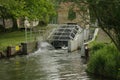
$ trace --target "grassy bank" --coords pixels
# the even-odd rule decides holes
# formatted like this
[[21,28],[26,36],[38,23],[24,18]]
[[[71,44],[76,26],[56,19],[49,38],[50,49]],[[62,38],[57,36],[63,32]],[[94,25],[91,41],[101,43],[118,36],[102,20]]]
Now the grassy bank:
[[[25,42],[25,31],[24,30],[22,31],[18,31],[10,32],[0,33],[0,51],[4,51],[5,50],[7,46],[14,46],[18,45],[23,42]],[[35,28],[34,29],[36,30],[33,30],[32,38],[30,40],[30,33],[29,31],[27,38],[28,36],[28,41],[30,41],[33,40],[31,41],[35,40],[35,37],[40,36],[42,36],[46,38],[47,36],[48,38],[48,36],[52,30],[52,29],[56,27],[52,26],[46,26],[42,27],[38,26]],[[41,30],[42,30],[42,32],[38,31]]]
[[89,44],[90,52],[90,58],[88,62],[87,72],[95,76],[100,77],[102,76],[103,78],[108,77],[106,78],[110,78],[110,80],[120,80],[120,62],[119,64],[120,58],[120,53],[116,48],[109,37],[100,29],[96,39],[95,41]]
[[120,58],[120,52],[118,52],[118,51],[113,44],[96,43],[95,43],[95,42],[90,45],[91,47],[90,55],[90,59],[88,63],[88,66],[87,71],[91,73],[99,75],[105,77],[113,78],[117,80],[120,80],[120,62],[119,64]]
[[20,43],[25,41],[25,36],[24,31],[14,31],[16,32],[12,32],[0,33],[1,34],[0,37],[0,51],[6,50],[4,49],[8,46],[13,46],[21,44]]

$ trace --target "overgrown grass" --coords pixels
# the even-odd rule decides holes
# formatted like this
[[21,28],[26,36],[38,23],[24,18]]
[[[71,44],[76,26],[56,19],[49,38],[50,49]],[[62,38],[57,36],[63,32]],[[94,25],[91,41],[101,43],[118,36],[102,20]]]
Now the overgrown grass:
[[24,31],[17,31],[13,32],[1,33],[0,34],[0,51],[1,51],[5,50],[7,46],[13,46],[21,44],[20,43],[25,41],[25,38]]
[[119,63],[120,59],[120,54],[113,44],[109,44],[105,45],[106,44],[95,43],[97,44],[93,45],[90,53],[92,53],[90,59],[88,63],[88,66],[87,71],[91,73],[98,74],[96,75],[101,75],[105,77],[115,78],[116,79],[120,80],[120,69],[119,71],[120,67],[120,61]]

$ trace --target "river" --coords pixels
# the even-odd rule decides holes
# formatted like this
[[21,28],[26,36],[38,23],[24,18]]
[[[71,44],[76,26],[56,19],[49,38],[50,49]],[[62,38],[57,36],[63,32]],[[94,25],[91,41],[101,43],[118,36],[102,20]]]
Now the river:
[[23,56],[17,56],[13,58],[8,59],[4,59],[0,60],[0,80],[104,80],[102,79],[97,79],[91,78],[87,75],[85,71],[86,65],[84,62],[84,59],[81,59],[80,55],[81,57],[80,51],[76,51],[71,53],[68,53],[67,50],[55,50],[39,49],[39,50],[29,55]]

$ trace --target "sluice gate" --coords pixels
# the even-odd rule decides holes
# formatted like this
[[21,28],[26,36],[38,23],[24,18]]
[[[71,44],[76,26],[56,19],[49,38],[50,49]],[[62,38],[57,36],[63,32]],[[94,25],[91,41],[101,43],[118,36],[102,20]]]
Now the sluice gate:
[[81,44],[83,40],[82,41],[83,37],[82,39],[83,35],[82,33],[83,29],[79,26],[74,24],[68,24],[60,26],[53,31],[49,38],[49,41],[56,49],[61,48],[68,48],[69,51],[72,51],[78,48],[78,46],[79,48]]

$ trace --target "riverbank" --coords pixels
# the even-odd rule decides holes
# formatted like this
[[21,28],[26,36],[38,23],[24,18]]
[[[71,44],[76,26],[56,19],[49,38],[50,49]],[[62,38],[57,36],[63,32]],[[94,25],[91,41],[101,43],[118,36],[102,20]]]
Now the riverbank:
[[113,79],[118,80],[120,80],[120,69],[119,71],[120,67],[119,61],[120,59],[120,54],[119,52],[111,41],[108,37],[104,32],[100,30],[94,42],[93,42],[89,44],[90,52],[89,51],[90,55],[90,58],[88,62],[87,72],[91,75],[92,73],[95,77],[97,74],[97,77],[109,78],[113,80]]
[[90,73],[101,76],[104,78],[105,77],[117,80],[120,80],[120,69],[119,71],[120,67],[120,63],[119,62],[120,58],[120,54],[118,50],[116,48],[111,42],[111,44],[95,43],[94,42],[94,46],[92,46],[90,53],[90,59],[88,63],[88,67],[87,69],[88,73]]
[[26,53],[31,52],[37,49],[36,45],[37,47],[37,42],[33,40],[31,40],[27,42],[25,42],[25,32],[23,31],[16,31],[12,32],[0,33],[3,35],[1,36],[0,37],[0,58],[5,58],[17,55],[22,54],[28,54]]
[[[21,50],[24,50],[21,48],[25,47],[26,49],[24,49],[27,54],[30,50],[31,52],[31,50],[32,45],[31,44],[35,44],[34,45],[33,47],[35,47],[36,49],[37,41],[45,40],[48,36],[53,28],[57,27],[53,25],[47,25],[49,26],[44,26],[42,27],[38,26],[33,29],[32,28],[32,32],[29,30],[27,30],[27,39],[26,38],[26,34],[23,28],[23,30],[14,31],[10,32],[11,31],[7,32],[1,32],[0,35],[1,33],[0,40],[0,58],[4,56],[6,57],[7,55],[12,53],[13,54],[21,52]],[[25,41],[27,40],[27,42]],[[31,46],[30,48],[30,44]],[[28,49],[29,47],[30,49]],[[27,49],[27,51],[25,50]]]
[[9,46],[14,46],[18,45],[23,42],[25,41],[25,36],[24,31],[16,31],[12,32],[0,33],[1,34],[0,39],[0,51],[5,51],[6,47]]

